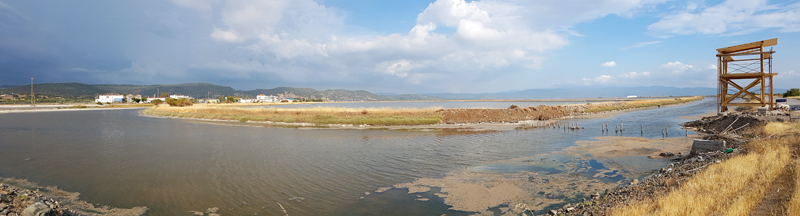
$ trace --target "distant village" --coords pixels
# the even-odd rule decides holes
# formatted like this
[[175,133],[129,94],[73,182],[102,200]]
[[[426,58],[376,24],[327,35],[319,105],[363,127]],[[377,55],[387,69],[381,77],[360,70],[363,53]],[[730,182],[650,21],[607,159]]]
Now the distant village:
[[[94,102],[107,104],[114,103],[151,103],[156,100],[165,101],[169,98],[176,99],[185,98],[196,102],[197,103],[224,103],[228,101],[235,103],[257,103],[280,102],[295,102],[300,100],[289,98],[282,99],[272,95],[259,94],[254,98],[244,98],[233,96],[221,97],[222,101],[219,99],[196,99],[190,96],[178,94],[173,94],[171,95],[167,94],[159,95],[163,97],[154,97],[143,96],[139,94],[134,95],[132,94],[104,94],[98,96]],[[231,100],[226,98],[231,97]]]

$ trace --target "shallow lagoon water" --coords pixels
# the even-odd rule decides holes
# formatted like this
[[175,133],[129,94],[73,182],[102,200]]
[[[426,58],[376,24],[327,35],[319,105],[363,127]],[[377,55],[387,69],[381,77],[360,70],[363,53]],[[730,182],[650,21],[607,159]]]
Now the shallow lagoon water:
[[[620,134],[602,134],[599,129],[602,123],[616,124],[623,120],[631,129],[622,135],[650,138],[662,138],[661,128],[669,128],[671,137],[685,136],[678,117],[703,114],[715,108],[713,98],[687,105],[630,112],[610,118],[564,120],[564,122],[577,122],[587,129],[578,131],[561,131],[553,129],[535,129],[453,135],[434,132],[407,132],[387,130],[301,129],[254,126],[234,126],[187,120],[145,117],[138,114],[138,110],[115,110],[1,114],[0,119],[0,176],[29,179],[42,185],[54,185],[68,191],[80,192],[85,201],[119,207],[148,206],[151,210],[149,215],[182,215],[191,210],[201,211],[210,207],[219,207],[222,215],[283,215],[277,201],[292,215],[429,215],[434,214],[465,215],[469,212],[449,211],[441,199],[433,195],[437,189],[418,194],[407,194],[405,189],[395,189],[379,194],[373,192],[378,188],[425,178],[441,177],[450,172],[466,169],[503,173],[530,171],[546,175],[561,172],[579,162],[573,157],[554,153],[581,140],[591,139],[598,136]],[[667,160],[651,160],[643,157],[588,160],[590,170],[605,170],[596,168],[606,163],[636,164],[635,172],[643,173],[667,164]],[[547,157],[550,163],[531,166],[520,162],[526,160],[540,160]],[[417,195],[431,199],[426,202],[415,201]],[[619,181],[619,175],[608,175],[609,181]],[[644,133],[639,132],[639,124],[644,124]]]

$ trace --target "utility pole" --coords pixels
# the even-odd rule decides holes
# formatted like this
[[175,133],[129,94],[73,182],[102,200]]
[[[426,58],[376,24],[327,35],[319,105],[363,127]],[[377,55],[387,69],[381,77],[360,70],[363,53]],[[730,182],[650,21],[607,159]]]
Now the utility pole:
[[160,88],[157,88],[157,97],[161,97],[160,94]]
[[31,78],[31,103],[34,108],[35,108],[35,97],[33,91],[33,79],[35,78]]

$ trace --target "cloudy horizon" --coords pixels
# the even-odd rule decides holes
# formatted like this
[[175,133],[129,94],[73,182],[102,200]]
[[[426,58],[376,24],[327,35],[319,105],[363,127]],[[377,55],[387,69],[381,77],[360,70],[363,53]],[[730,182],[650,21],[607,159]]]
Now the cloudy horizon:
[[800,53],[800,1],[738,0],[714,1],[692,0],[602,0],[596,1],[450,0],[383,2],[336,0],[293,0],[234,1],[216,0],[128,1],[69,1],[41,2],[0,0],[0,85],[27,84],[33,76],[36,82],[78,82],[90,84],[131,84],[142,85],[205,82],[243,90],[284,86],[320,89],[342,89],[392,93],[473,93],[500,92],[529,89],[598,86],[623,86],[716,87],[716,49],[743,43],[778,38],[774,56],[775,88],[785,89],[800,87],[800,62],[791,60]]

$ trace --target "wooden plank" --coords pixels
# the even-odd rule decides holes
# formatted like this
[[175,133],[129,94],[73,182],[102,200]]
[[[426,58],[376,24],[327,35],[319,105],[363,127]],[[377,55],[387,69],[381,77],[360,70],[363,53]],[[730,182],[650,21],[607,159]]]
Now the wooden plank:
[[[753,87],[760,82],[760,79],[757,79],[755,80],[747,86],[740,89],[745,89],[736,93],[725,101],[723,102],[728,103],[729,103],[733,100],[738,97],[743,93],[746,93],[752,96],[751,92],[745,91]],[[727,93],[726,91],[725,93]]]
[[760,107],[765,105],[767,104],[755,103],[727,103],[726,106],[751,106]]
[[757,78],[775,76],[779,74],[777,73],[729,73],[731,74],[726,74],[720,75],[720,78],[733,79],[744,79]]
[[737,52],[752,49],[762,47],[767,47],[777,45],[777,38],[772,38],[774,39],[765,40],[754,42],[743,44],[727,47],[717,49],[718,52],[722,54],[729,53]]

